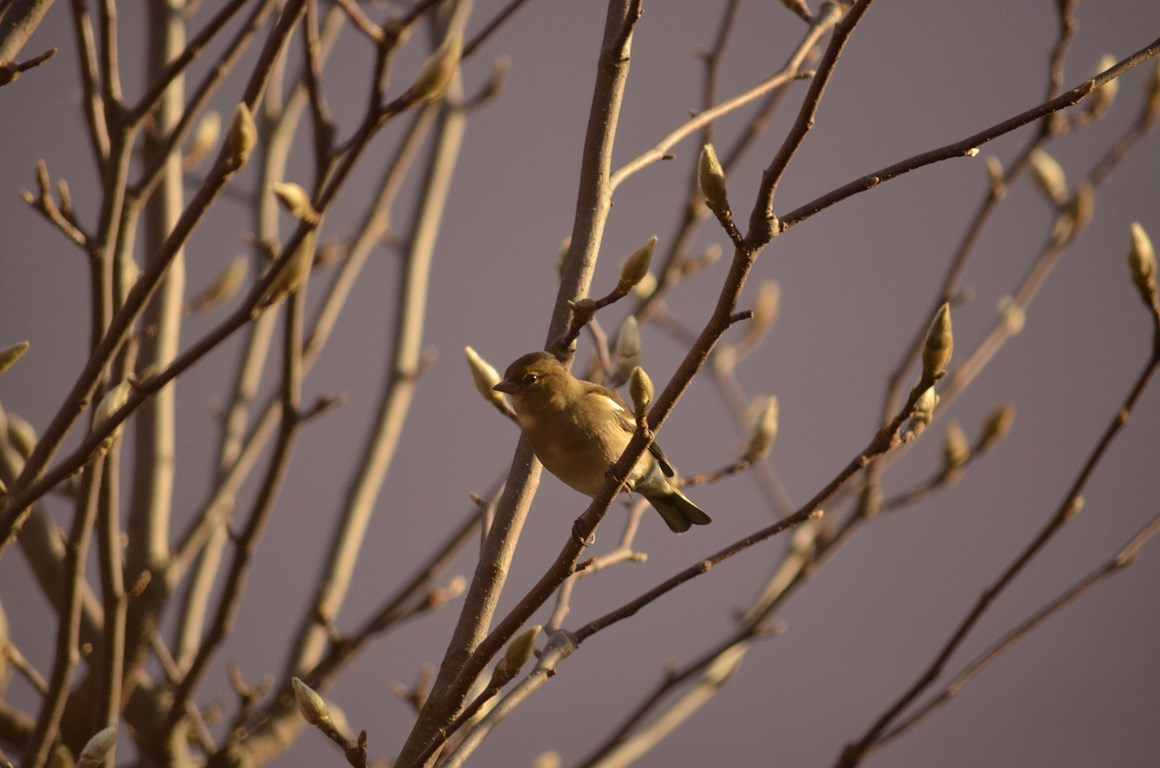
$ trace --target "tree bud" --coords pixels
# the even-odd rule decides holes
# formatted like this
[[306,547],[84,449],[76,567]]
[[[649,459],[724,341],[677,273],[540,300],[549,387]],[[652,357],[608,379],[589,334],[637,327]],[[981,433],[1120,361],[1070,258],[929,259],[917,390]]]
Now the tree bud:
[[619,290],[626,292],[642,280],[647,275],[652,255],[659,239],[654,235],[649,241],[634,252],[622,265],[618,285]]
[[629,387],[637,421],[643,423],[647,414],[647,410],[652,401],[654,393],[653,383],[642,367],[636,366],[630,376]]
[[710,210],[719,215],[729,212],[724,172],[712,144],[705,144],[698,161],[698,176],[699,184],[707,206]]
[[1010,432],[1015,416],[1015,407],[1009,402],[996,408],[989,416],[984,426],[982,435],[979,442],[979,450],[985,450],[991,448],[1000,441]]
[[[1093,117],[1100,118],[1107,114],[1111,107],[1118,92],[1119,82],[1118,78],[1113,78],[1095,89],[1090,98],[1089,105],[1089,111]],[[1116,57],[1106,53],[1098,63],[1096,69],[1097,75],[1109,69],[1117,63]]]
[[465,347],[465,353],[474,384],[478,392],[488,401],[497,407],[506,410],[506,403],[502,394],[492,388],[501,381],[501,377],[496,369],[484,360],[471,346]]
[[271,190],[285,209],[295,218],[308,224],[314,226],[318,224],[320,216],[312,204],[309,195],[304,188],[297,184],[290,182],[276,182],[271,185]]
[[1069,198],[1066,175],[1059,163],[1047,153],[1040,149],[1036,149],[1031,152],[1029,159],[1034,178],[1043,193],[1054,203],[1058,206],[1064,205]]
[[236,171],[241,169],[246,165],[257,142],[257,129],[251,111],[245,103],[241,102],[237,106],[227,139],[227,161],[231,170]]
[[619,385],[628,379],[633,369],[639,365],[641,350],[641,339],[638,320],[635,316],[631,315],[626,318],[619,331],[612,351],[613,375],[613,382]]
[[1132,281],[1139,291],[1145,303],[1150,306],[1157,289],[1156,274],[1156,260],[1154,250],[1148,234],[1140,224],[1133,222],[1131,226],[1131,245],[1128,256],[1128,260]]
[[23,341],[16,344],[0,350],[0,376],[14,365],[25,353],[29,349],[30,345],[28,341]]
[[953,331],[949,303],[944,303],[939,309],[929,328],[922,353],[923,377],[924,381],[935,381],[945,375],[946,366],[951,359],[953,352]]
[[456,30],[448,35],[439,47],[425,62],[419,76],[411,90],[417,99],[430,103],[442,98],[459,67],[462,52],[463,36],[461,30]]
[[779,408],[779,402],[776,396],[770,396],[766,401],[755,421],[744,457],[751,462],[756,462],[770,453],[778,432]]
[[957,421],[951,421],[947,428],[944,439],[943,453],[944,457],[944,468],[948,470],[957,468],[966,463],[970,456],[969,442],[962,428]]
[[115,724],[104,728],[91,737],[82,749],[76,764],[77,768],[98,768],[105,764],[117,741],[118,731]]
[[300,712],[306,721],[312,725],[319,726],[330,723],[331,719],[328,707],[323,697],[299,678],[295,676],[292,680],[292,686],[295,700]]

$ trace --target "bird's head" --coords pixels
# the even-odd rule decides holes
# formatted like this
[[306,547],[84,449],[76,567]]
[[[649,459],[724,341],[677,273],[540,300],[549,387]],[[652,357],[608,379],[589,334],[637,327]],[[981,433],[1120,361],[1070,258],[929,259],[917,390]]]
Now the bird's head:
[[554,397],[567,391],[571,376],[561,363],[551,354],[544,352],[533,352],[519,358],[510,365],[505,372],[504,377],[493,389],[511,396],[518,409],[521,404],[530,406],[545,405]]

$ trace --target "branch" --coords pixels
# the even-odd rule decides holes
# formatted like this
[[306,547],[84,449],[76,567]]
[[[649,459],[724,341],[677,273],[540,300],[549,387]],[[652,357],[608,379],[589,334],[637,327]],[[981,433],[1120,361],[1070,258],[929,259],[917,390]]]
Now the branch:
[[769,240],[771,227],[775,227],[774,200],[777,188],[793,157],[814,125],[816,113],[827,86],[850,36],[873,0],[858,0],[835,26],[832,37],[808,90],[795,122],[783,142],[776,156],[763,173],[755,206],[751,215],[749,232],[746,237],[751,244]]
[[[434,689],[395,764],[408,766],[433,742],[439,730],[450,724],[462,706],[472,683],[484,666],[467,666],[470,659],[476,658],[493,616],[526,514],[538,483],[539,471],[528,442],[522,438],[516,450],[508,480],[448,649],[444,657]],[[565,264],[546,344],[562,336],[570,320],[569,302],[582,298],[588,293],[611,200],[608,178],[617,123],[629,66],[630,36],[640,12],[640,5],[632,0],[610,0],[607,14],[584,150],[570,253]]]
[[779,221],[779,228],[782,232],[852,195],[872,189],[881,183],[930,164],[957,157],[974,157],[981,145],[1052,113],[1076,104],[1100,86],[1160,54],[1160,38],[1094,78],[1090,79],[1055,98],[1043,103],[959,141],[916,155],[854,180],[799,207],[781,217]]

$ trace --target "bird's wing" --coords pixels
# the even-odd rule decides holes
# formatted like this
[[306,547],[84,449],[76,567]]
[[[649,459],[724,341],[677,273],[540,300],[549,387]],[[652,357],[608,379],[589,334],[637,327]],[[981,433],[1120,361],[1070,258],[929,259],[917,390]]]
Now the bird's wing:
[[[612,404],[612,412],[619,426],[628,433],[634,433],[636,429],[635,417],[627,404],[615,391],[591,382],[585,382],[587,386],[585,392],[586,396],[606,398]],[[675,471],[659,445],[654,441],[649,444],[648,450],[658,462],[664,475],[669,478],[675,476]]]

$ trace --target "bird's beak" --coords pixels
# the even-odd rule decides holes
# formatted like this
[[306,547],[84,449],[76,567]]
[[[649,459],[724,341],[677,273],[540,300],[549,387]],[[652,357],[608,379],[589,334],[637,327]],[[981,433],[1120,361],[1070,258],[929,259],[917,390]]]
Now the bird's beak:
[[503,379],[498,384],[494,385],[492,390],[511,395],[515,394],[518,390],[518,385],[514,382],[507,379]]

